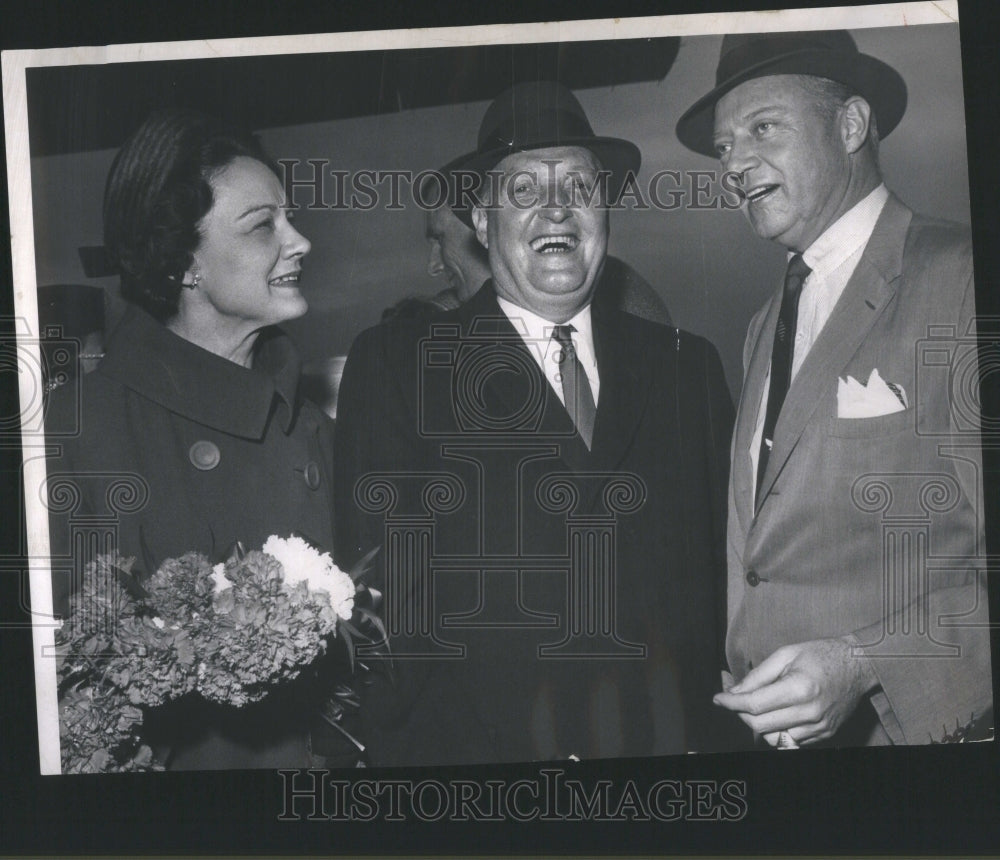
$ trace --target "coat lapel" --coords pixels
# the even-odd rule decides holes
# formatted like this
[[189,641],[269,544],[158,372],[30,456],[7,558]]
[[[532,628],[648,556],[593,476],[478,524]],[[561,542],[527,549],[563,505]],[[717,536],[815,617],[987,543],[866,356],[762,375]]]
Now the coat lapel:
[[498,359],[508,360],[515,351],[517,364],[524,366],[524,373],[493,373],[484,382],[484,395],[501,405],[504,414],[512,414],[524,404],[529,387],[541,387],[544,411],[538,429],[538,436],[559,444],[562,459],[575,471],[614,471],[628,451],[645,410],[650,388],[650,359],[646,345],[636,340],[635,333],[623,331],[626,318],[620,311],[595,303],[592,307],[592,324],[601,386],[592,447],[589,452],[573,426],[572,420],[514,327],[498,305],[491,283],[487,283],[460,311],[465,334],[494,342]]
[[589,468],[598,471],[615,471],[629,450],[647,405],[651,381],[651,356],[648,345],[636,338],[635,333],[623,330],[627,318],[619,310],[596,305],[592,306],[592,324],[600,383],[600,394],[594,430]]
[[774,444],[762,484],[757,507],[761,507],[820,402],[829,395],[832,386],[865,340],[874,324],[895,294],[895,284],[901,272],[905,240],[912,213],[895,198],[890,196],[854,273],[790,387],[775,429]]
[[564,455],[579,447],[586,453],[586,448],[576,433],[571,418],[552,389],[523,339],[497,303],[491,282],[487,283],[460,311],[465,344],[474,344],[476,349],[484,347],[493,351],[496,364],[483,376],[482,395],[485,403],[500,416],[522,415],[528,404],[541,412],[536,425],[537,436],[548,442],[558,442]]

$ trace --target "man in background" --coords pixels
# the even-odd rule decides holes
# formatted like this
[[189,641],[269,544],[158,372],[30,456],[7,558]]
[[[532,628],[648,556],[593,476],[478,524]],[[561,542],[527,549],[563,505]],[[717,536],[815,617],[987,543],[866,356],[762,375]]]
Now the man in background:
[[[100,287],[77,284],[54,284],[38,287],[38,310],[46,393],[72,381],[79,372],[88,373],[95,369],[103,356],[104,322],[104,291]],[[63,348],[67,341],[73,341],[73,349],[68,351]]]

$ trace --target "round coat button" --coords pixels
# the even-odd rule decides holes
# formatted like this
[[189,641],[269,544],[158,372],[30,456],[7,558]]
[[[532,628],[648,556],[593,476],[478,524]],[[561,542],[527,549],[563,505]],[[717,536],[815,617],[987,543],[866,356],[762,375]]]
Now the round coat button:
[[194,443],[189,450],[189,458],[191,462],[197,469],[205,471],[213,469],[218,465],[221,459],[221,453],[218,447],[212,442],[205,440],[201,440]]
[[306,484],[311,490],[315,490],[319,488],[321,480],[320,470],[316,462],[311,461],[304,467],[304,479]]
[[758,586],[761,580],[758,574],[753,570],[749,570],[746,575],[746,582],[752,587]]

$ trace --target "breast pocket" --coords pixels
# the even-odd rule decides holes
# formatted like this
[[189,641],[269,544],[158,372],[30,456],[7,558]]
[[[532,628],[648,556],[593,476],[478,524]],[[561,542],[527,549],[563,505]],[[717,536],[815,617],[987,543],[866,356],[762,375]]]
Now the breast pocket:
[[837,438],[854,439],[870,438],[875,439],[894,435],[908,430],[915,433],[917,426],[917,413],[913,408],[885,415],[865,418],[830,418],[826,430],[827,435]]

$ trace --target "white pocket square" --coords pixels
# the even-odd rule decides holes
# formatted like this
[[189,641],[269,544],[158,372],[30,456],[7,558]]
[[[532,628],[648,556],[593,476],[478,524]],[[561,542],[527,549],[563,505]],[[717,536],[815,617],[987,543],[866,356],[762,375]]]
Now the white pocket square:
[[868,418],[892,414],[906,409],[908,404],[905,392],[900,386],[884,381],[876,369],[872,369],[867,384],[863,385],[851,376],[847,376],[846,380],[838,378],[838,389],[837,398],[838,406],[837,417],[842,418]]

